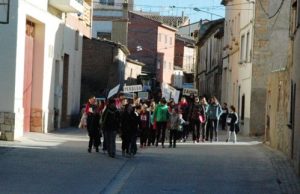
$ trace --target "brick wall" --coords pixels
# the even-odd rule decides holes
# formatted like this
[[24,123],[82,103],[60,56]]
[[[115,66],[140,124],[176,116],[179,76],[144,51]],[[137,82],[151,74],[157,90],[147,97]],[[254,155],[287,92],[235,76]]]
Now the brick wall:
[[[136,59],[141,62],[145,63],[145,66],[143,68],[144,71],[147,71],[152,73],[156,73],[157,42],[158,31],[157,33],[158,27],[158,23],[156,22],[136,14],[129,12],[128,38],[128,47],[130,51],[131,55],[129,56],[133,59]],[[141,46],[142,50],[140,51],[137,50],[137,46]]]
[[105,95],[107,91],[113,87],[118,84],[119,79],[118,58],[117,60],[118,49],[115,45],[107,43],[107,42],[94,39],[90,39],[84,38],[83,46],[82,67],[81,93],[81,104],[86,102],[90,95],[100,96]]

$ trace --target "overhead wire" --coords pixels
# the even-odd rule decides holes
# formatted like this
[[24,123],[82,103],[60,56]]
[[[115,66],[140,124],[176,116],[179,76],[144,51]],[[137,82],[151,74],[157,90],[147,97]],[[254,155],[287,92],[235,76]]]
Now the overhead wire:
[[280,11],[283,5],[284,1],[285,0],[281,0],[280,6],[279,7],[274,14],[270,16],[269,14],[264,7],[261,1],[262,0],[258,0],[261,7],[263,11],[268,18],[269,19],[271,19],[277,15]]

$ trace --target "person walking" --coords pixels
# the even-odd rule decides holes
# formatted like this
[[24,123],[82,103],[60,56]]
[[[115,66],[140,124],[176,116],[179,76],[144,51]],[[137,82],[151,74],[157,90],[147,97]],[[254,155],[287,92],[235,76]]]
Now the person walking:
[[176,141],[178,137],[178,133],[182,127],[185,121],[183,120],[182,115],[183,114],[179,113],[178,108],[173,107],[171,110],[170,116],[169,118],[170,126],[169,130],[170,130],[169,144],[169,148],[173,147],[174,149],[176,146]]
[[222,130],[226,130],[226,119],[228,115],[228,110],[227,103],[223,103],[222,110],[223,112],[220,117],[220,121],[222,129]]
[[[182,116],[185,121],[188,121],[189,105],[185,97],[182,97],[178,105],[179,111],[181,112]],[[186,124],[184,124],[182,129],[181,136],[181,142],[186,142],[187,137],[188,137],[189,130],[189,126],[186,122]]]
[[[200,139],[200,120],[202,117],[203,121],[204,121],[206,117],[205,114],[205,110],[204,106],[200,103],[199,97],[196,96],[194,99],[194,103],[191,105],[189,113],[189,120],[190,122],[193,135],[193,142],[195,143],[199,143]],[[202,140],[204,140],[204,130],[202,130]]]
[[153,146],[155,142],[156,128],[156,122],[154,120],[154,113],[156,106],[154,99],[150,104],[149,110],[150,116],[150,127],[148,139],[148,146],[152,145]]
[[139,104],[134,107],[134,111],[131,112],[130,118],[129,123],[130,121],[130,128],[129,135],[130,139],[129,146],[129,155],[130,157],[134,156],[137,152],[137,144],[136,144],[138,132],[138,128],[140,124],[140,118],[141,108],[141,104],[140,106]]
[[147,143],[147,139],[149,143],[149,141],[148,139],[150,131],[150,112],[146,109],[149,107],[145,104],[143,104],[142,107],[140,115],[140,124],[139,128],[140,134],[140,146],[141,148],[146,147]]
[[116,107],[114,99],[109,99],[108,105],[103,114],[103,126],[105,142],[106,146],[109,156],[114,158],[116,153],[116,135],[118,130],[120,126],[120,114]]
[[100,137],[100,133],[99,122],[100,116],[99,114],[95,96],[91,96],[86,104],[85,113],[87,116],[87,129],[89,137],[88,152],[91,153],[93,145],[97,153],[98,151],[99,153]]
[[231,136],[233,135],[233,142],[234,144],[237,140],[237,136],[236,135],[238,128],[238,114],[236,113],[236,109],[232,104],[230,107],[230,112],[227,117],[226,121],[228,126],[228,137],[226,141],[226,142],[230,141]]
[[169,115],[168,108],[168,107],[166,104],[167,102],[165,98],[162,98],[156,108],[154,114],[154,120],[156,123],[157,130],[156,139],[156,148],[158,145],[160,139],[161,141],[162,148],[164,148],[165,135],[166,131],[167,123]]
[[205,97],[202,97],[201,100],[201,104],[205,111],[204,120],[201,121],[200,119],[202,134],[203,137],[202,142],[208,141],[209,131],[208,129],[207,131],[207,111],[208,105],[207,101]]
[[216,97],[214,96],[213,96],[209,105],[208,104],[207,113],[207,117],[208,121],[207,126],[207,130],[209,130],[210,143],[213,139],[213,131],[214,133],[214,139],[217,143],[218,139],[218,126],[220,115],[222,114],[222,110],[221,106],[218,101]]
[[127,99],[124,99],[122,105],[123,105],[121,111],[121,132],[120,130],[122,142],[121,148],[122,150],[122,156],[129,155],[129,151],[130,133],[129,135],[130,128],[130,124],[129,122],[131,113],[133,110],[133,109],[130,103],[128,103]]

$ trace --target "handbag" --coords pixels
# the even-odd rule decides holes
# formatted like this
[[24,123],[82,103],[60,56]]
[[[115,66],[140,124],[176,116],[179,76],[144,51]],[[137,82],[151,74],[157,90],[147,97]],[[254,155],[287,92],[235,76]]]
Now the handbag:
[[205,116],[204,115],[200,115],[199,118],[199,119],[201,123],[205,123],[206,121]]

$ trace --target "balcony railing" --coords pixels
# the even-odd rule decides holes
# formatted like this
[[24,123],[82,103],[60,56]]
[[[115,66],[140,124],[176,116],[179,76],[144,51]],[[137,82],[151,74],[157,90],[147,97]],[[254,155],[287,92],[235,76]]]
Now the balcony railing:
[[83,13],[84,9],[83,2],[83,0],[49,0],[49,4],[57,9],[63,11],[61,12],[79,13]]

